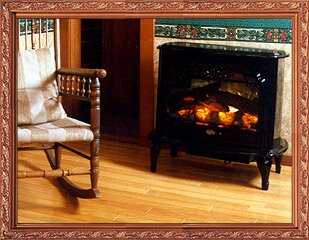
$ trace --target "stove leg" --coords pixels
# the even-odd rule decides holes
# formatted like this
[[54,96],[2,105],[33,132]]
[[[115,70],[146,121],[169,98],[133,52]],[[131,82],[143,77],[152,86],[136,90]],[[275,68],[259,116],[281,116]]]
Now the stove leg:
[[173,157],[177,157],[179,147],[178,144],[174,144],[172,143],[170,147],[170,156]]
[[274,157],[275,159],[276,173],[281,173],[281,162],[283,154],[282,156],[282,154]]
[[272,162],[272,158],[270,157],[258,157],[257,162],[258,167],[262,178],[262,190],[268,190],[269,184],[269,176],[271,168]]
[[157,159],[158,159],[161,148],[161,143],[156,141],[153,141],[151,144],[150,148],[151,160],[151,164],[150,168],[151,172],[156,172]]

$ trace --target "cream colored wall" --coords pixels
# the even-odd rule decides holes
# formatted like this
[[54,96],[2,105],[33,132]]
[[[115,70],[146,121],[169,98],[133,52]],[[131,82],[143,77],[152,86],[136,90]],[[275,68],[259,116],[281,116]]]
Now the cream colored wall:
[[154,96],[155,104],[155,110],[156,108],[157,85],[158,81],[158,70],[159,52],[157,46],[167,42],[177,42],[184,41],[202,43],[233,46],[250,47],[266,49],[283,50],[291,56],[285,59],[284,74],[284,79],[282,99],[282,107],[281,130],[281,137],[287,140],[289,144],[289,147],[285,155],[292,155],[292,56],[291,52],[292,50],[292,44],[266,43],[247,42],[231,41],[218,41],[183,39],[177,39],[156,37],[154,44],[155,49],[154,52],[154,82],[155,92]]

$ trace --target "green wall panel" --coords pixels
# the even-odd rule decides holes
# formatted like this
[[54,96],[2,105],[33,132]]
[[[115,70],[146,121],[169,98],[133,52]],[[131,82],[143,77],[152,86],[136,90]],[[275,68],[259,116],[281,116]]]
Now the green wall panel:
[[234,19],[210,19],[204,18],[202,19],[155,19],[155,35],[158,37],[183,38],[196,39],[240,41],[264,42],[279,43],[292,43],[292,20],[287,18],[277,19]]
[[234,27],[257,28],[292,28],[292,19],[285,19],[287,18],[279,19],[234,19],[236,18],[228,19],[210,19],[204,18],[202,19],[156,19],[156,24],[183,24],[200,25],[212,27]]

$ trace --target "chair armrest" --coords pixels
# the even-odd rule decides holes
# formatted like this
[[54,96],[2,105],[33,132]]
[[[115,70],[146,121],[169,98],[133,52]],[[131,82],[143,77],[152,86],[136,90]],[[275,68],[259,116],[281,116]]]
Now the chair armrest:
[[58,73],[62,75],[71,75],[89,77],[93,77],[104,78],[106,75],[106,71],[103,69],[97,69],[79,68],[61,68],[57,70],[57,74]]
[[93,94],[93,86],[95,82],[100,85],[99,79],[106,77],[106,71],[103,69],[98,69],[76,68],[61,68],[56,71],[57,77],[57,82],[59,90],[59,95],[70,97],[81,100],[90,101],[90,99]]
[[59,90],[60,95],[86,101],[90,101],[91,105],[90,120],[90,127],[94,134],[94,139],[91,145],[91,150],[92,154],[97,155],[99,147],[98,143],[100,134],[100,78],[104,78],[106,75],[106,71],[103,69],[96,69],[74,68],[61,68],[56,71],[57,77],[57,82]]

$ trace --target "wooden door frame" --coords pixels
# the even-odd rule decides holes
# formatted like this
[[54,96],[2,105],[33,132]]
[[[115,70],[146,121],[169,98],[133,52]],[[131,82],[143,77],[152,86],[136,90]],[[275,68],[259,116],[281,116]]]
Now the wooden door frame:
[[148,138],[149,133],[153,130],[154,124],[154,19],[141,19],[140,22],[140,100],[139,139],[139,144],[143,146],[149,146],[150,142]]
[[[140,87],[139,96],[140,94],[139,103],[140,110],[139,119],[139,137],[138,141],[141,146],[149,146],[150,142],[148,139],[148,135],[154,126],[154,71],[153,67],[154,65],[154,19],[140,19]],[[61,19],[60,24],[61,34],[60,38],[61,42],[61,60],[61,67],[80,67],[81,63],[81,26],[80,19]],[[67,106],[69,112],[74,112],[73,106]]]
[[81,19],[60,19],[60,43],[61,51],[60,49],[61,59],[61,67],[78,68],[82,67],[81,66]]

